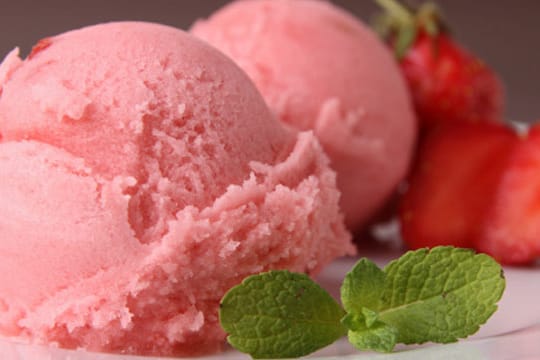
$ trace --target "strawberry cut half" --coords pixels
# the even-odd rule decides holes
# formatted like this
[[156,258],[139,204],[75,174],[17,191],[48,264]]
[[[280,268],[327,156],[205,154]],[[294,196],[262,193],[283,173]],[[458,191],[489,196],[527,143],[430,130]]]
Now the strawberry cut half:
[[535,125],[528,134],[519,144],[513,154],[495,195],[492,208],[486,219],[482,237],[478,239],[477,248],[481,251],[488,253],[500,262],[506,264],[528,264],[540,256],[540,125]]
[[459,247],[475,247],[478,238],[487,214],[492,205],[493,199],[512,152],[520,137],[511,129],[500,124],[487,122],[477,123],[459,123],[439,127],[427,135],[419,150],[417,161],[409,179],[409,186],[400,203],[399,215],[403,240],[411,248],[432,247],[440,245],[451,245]]

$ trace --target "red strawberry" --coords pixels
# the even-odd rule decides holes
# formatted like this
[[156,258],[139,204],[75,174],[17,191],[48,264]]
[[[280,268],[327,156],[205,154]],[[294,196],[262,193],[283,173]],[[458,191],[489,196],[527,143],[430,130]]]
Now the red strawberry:
[[502,178],[496,193],[491,211],[486,218],[487,221],[483,230],[483,236],[479,238],[476,245],[478,249],[491,255],[502,263],[511,264],[522,264],[530,262],[540,257],[540,125],[535,125],[516,148],[510,159],[509,165]]
[[376,0],[380,5],[387,10],[387,14],[382,16],[380,22],[384,35],[396,51],[402,71],[410,88],[416,110],[422,125],[427,128],[437,124],[465,121],[501,121],[503,110],[503,91],[500,81],[491,69],[474,55],[468,52],[451,37],[441,19],[440,14],[434,5],[429,3],[414,11],[395,0]]
[[402,199],[400,206],[401,233],[404,241],[410,248],[430,247],[441,245],[452,245],[460,247],[473,247],[480,231],[487,212],[492,205],[493,196],[508,162],[509,155],[519,141],[518,135],[512,130],[500,124],[485,122],[455,124],[439,127],[427,135],[419,150],[418,159],[412,172],[408,189]]

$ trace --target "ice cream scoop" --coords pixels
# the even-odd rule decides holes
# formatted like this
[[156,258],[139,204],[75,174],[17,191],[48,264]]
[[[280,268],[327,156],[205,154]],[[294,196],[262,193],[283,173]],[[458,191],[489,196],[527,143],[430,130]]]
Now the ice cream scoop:
[[220,298],[225,291],[248,275],[269,269],[282,268],[315,274],[332,259],[354,251],[339,211],[335,175],[314,136],[308,132],[297,134],[285,130],[271,114],[259,93],[243,72],[220,52],[178,29],[150,23],[120,22],[82,28],[40,41],[24,61],[14,49],[0,67],[0,335],[40,343],[99,351],[161,355],[199,354],[218,350],[225,336],[218,323],[217,312]]
[[406,86],[392,55],[371,30],[350,14],[328,2],[311,0],[249,0],[232,2],[214,13],[207,19],[196,22],[190,31],[219,49],[236,61],[250,76],[271,108],[283,123],[296,130],[313,130],[331,159],[331,164],[338,174],[337,182],[342,194],[341,202],[349,227],[357,230],[367,223],[392,193],[407,171],[416,135],[416,122]]

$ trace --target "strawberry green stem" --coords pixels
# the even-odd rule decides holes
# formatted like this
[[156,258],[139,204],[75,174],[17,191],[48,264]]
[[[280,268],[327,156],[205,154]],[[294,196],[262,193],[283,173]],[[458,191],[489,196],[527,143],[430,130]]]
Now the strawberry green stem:
[[414,22],[414,15],[412,11],[406,5],[399,1],[393,0],[375,0],[378,5],[380,6],[397,19],[398,19],[403,23],[410,23]]

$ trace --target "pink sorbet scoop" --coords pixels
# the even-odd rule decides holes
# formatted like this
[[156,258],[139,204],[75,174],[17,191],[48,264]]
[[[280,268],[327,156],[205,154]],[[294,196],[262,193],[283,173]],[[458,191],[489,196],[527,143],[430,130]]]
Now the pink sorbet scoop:
[[225,291],[248,275],[270,269],[284,268],[314,274],[334,258],[354,252],[339,210],[335,176],[314,136],[308,132],[295,134],[284,129],[273,117],[254,86],[240,69],[218,51],[180,30],[155,24],[130,22],[91,26],[40,41],[25,61],[19,58],[17,49],[9,54],[0,67],[0,335],[70,348],[127,353],[162,355],[199,354],[218,350],[225,336],[217,321],[218,302]]
[[215,13],[209,19],[196,22],[190,31],[229,55],[252,79],[271,108],[283,123],[297,130],[312,129],[331,159],[331,166],[336,170],[338,187],[342,193],[341,203],[348,225],[353,229],[359,229],[382,207],[406,173],[412,154],[416,133],[416,123],[406,86],[392,55],[378,39],[375,34],[351,15],[327,2],[311,0],[254,0],[233,2]]

